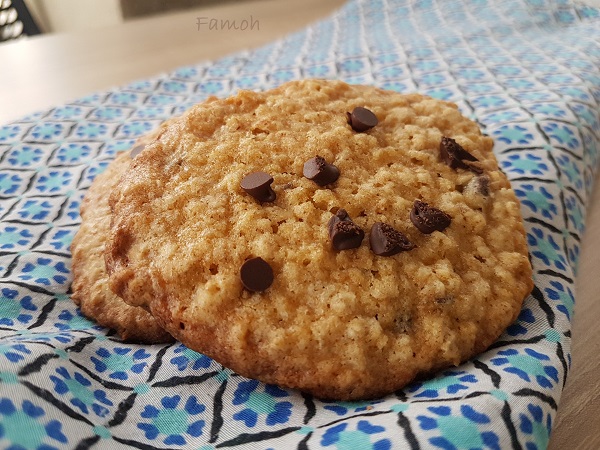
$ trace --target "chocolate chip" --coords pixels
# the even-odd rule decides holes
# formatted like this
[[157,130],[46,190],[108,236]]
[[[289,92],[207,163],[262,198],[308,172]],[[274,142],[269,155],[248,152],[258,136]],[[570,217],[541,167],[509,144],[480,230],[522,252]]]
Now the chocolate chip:
[[413,207],[410,214],[410,219],[417,229],[425,234],[429,234],[436,230],[438,231],[442,231],[450,225],[451,221],[451,217],[442,211],[436,208],[430,206],[426,203],[418,200],[415,200]]
[[376,222],[371,229],[369,238],[371,249],[376,255],[383,256],[391,256],[401,252],[410,250],[416,247],[414,246],[404,234],[387,224],[380,222]]
[[478,174],[484,173],[483,172],[482,168],[477,165],[478,161],[477,158],[464,149],[461,145],[457,143],[454,139],[446,137],[442,137],[440,144],[440,155],[442,160],[450,167],[454,169],[460,168],[470,170]]
[[378,124],[378,120],[373,112],[363,107],[355,107],[351,114],[347,112],[348,122],[355,131],[359,132],[363,132],[368,130],[372,128]]
[[465,187],[463,192],[466,194],[476,193],[475,194],[485,197],[489,196],[490,192],[490,181],[489,176],[483,175],[481,176],[473,177]]
[[303,175],[307,178],[322,186],[335,182],[338,178],[340,174],[339,169],[334,165],[326,162],[324,158],[317,156],[305,162],[303,169]]
[[145,147],[145,145],[136,145],[130,152],[130,157],[133,158],[140,154]]
[[243,286],[250,291],[255,292],[261,292],[270,287],[274,279],[273,271],[270,265],[266,261],[259,257],[255,257],[249,259],[244,262],[240,270],[240,276]]
[[340,208],[333,217],[329,221],[328,225],[329,235],[332,242],[332,245],[335,250],[345,250],[359,247],[364,237],[364,231],[351,220],[346,210]]
[[268,174],[264,172],[253,172],[243,178],[240,184],[243,190],[260,202],[270,202],[274,201],[276,197],[276,193],[272,190],[270,186],[273,182],[273,178]]
[[452,304],[454,301],[454,297],[451,295],[446,295],[448,296],[440,297],[435,299],[435,302],[440,305],[445,305]]

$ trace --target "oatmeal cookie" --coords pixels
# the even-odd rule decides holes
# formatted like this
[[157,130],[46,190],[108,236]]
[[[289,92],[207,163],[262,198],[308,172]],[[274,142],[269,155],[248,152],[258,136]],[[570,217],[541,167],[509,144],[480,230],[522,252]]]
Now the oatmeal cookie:
[[532,276],[518,200],[492,154],[493,140],[481,133],[476,123],[462,116],[455,105],[416,94],[403,95],[373,87],[349,85],[339,81],[308,80],[291,82],[264,93],[242,91],[227,99],[212,98],[190,109],[135,159],[111,195],[113,221],[106,256],[111,288],[129,304],[149,309],[165,329],[185,344],[245,376],[314,394],[320,398],[348,400],[378,397],[399,389],[418,376],[461,363],[486,349],[518,315],[524,298],[532,290]]
[[75,303],[79,305],[83,314],[104,326],[116,330],[123,340],[136,342],[151,343],[171,342],[175,339],[161,328],[149,312],[140,307],[134,307],[125,303],[108,288],[108,276],[105,269],[104,250],[109,233],[111,216],[108,201],[110,192],[132,160],[131,156],[138,152],[145,145],[141,141],[132,151],[120,154],[94,181],[85,196],[81,206],[82,223],[72,242],[71,249],[73,259],[72,270],[74,278],[71,297]]

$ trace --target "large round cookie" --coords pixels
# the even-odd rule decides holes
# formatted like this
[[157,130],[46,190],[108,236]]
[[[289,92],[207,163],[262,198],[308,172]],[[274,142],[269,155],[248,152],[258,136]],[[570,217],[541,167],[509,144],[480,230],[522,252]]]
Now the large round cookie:
[[[417,376],[460,363],[488,347],[517,316],[523,300],[533,286],[518,201],[492,155],[493,140],[481,134],[476,124],[461,115],[455,105],[415,94],[403,95],[365,86],[351,86],[339,81],[309,81],[292,82],[265,93],[243,91],[225,100],[211,99],[195,107],[174,123],[134,161],[111,196],[113,223],[107,257],[111,288],[131,304],[148,308],[170,333],[192,349],[202,352],[245,376],[309,392],[325,399],[359,399],[380,396],[401,388]],[[358,248],[334,250],[327,225],[340,207],[367,234]],[[403,233],[410,242],[405,251],[389,256],[377,255],[370,247],[371,227],[379,221]],[[260,257],[272,267],[274,281],[265,291],[252,292],[243,285],[239,271],[247,259]],[[409,217],[417,199],[449,216],[451,223],[442,231],[422,232]],[[272,177],[276,200],[260,202],[240,186],[247,174],[263,171]],[[323,187],[304,176],[306,162],[311,178],[316,155],[340,169],[338,180]],[[444,223],[422,205],[415,219],[425,231]],[[358,133],[373,117],[348,117],[359,106],[374,112],[379,123],[372,128]],[[402,239],[391,231],[384,246],[379,232],[373,245],[384,253]]]
[[108,202],[109,194],[131,162],[130,151],[121,154],[95,179],[83,199],[80,210],[82,223],[72,242],[71,249],[73,261],[72,270],[74,279],[71,288],[73,301],[80,306],[82,313],[102,325],[116,330],[123,340],[148,343],[160,343],[173,341],[172,337],[160,327],[154,318],[144,308],[131,306],[125,303],[108,288],[108,276],[105,269],[104,250],[109,233],[111,216]]

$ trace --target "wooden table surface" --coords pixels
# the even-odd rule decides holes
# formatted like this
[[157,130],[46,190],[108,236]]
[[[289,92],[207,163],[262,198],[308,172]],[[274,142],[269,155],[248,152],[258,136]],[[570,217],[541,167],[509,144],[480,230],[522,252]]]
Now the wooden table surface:
[[[325,16],[343,4],[344,0],[257,0],[181,12],[131,21],[122,25],[66,34],[44,35],[14,43],[0,44],[0,125],[29,113],[54,106],[95,91],[100,91],[182,66],[220,57],[242,49],[256,47],[301,28],[314,20]],[[583,241],[577,288],[577,300],[573,330],[573,364],[560,405],[549,448],[553,450],[575,449],[590,450],[600,449],[600,304],[596,297],[600,290],[600,278],[597,274],[600,262],[600,185],[597,183],[589,212],[586,235]],[[251,16],[259,21],[259,31],[197,30],[196,17],[243,20]]]

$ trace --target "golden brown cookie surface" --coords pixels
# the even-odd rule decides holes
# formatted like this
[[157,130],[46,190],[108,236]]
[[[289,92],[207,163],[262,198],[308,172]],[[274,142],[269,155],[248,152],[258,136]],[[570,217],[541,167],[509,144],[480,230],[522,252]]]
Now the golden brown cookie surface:
[[[476,124],[462,116],[454,105],[415,94],[402,95],[367,86],[351,86],[338,81],[292,82],[265,93],[242,92],[226,100],[212,99],[195,107],[174,123],[134,161],[111,197],[114,217],[107,257],[111,288],[129,303],[149,308],[171,334],[188,346],[251,378],[307,391],[324,398],[355,399],[379,396],[399,389],[418,375],[460,363],[489,346],[517,316],[523,300],[533,286],[518,201],[492,155],[492,139],[482,136]],[[272,285],[264,272],[261,258],[272,270]],[[440,148],[443,136],[454,139],[458,147],[448,141]]]
[[104,250],[109,233],[111,216],[108,201],[110,192],[131,162],[130,152],[125,152],[117,157],[94,181],[85,196],[81,206],[82,223],[72,242],[73,268],[72,298],[80,307],[83,314],[102,325],[116,330],[122,339],[135,342],[158,343],[174,341],[172,337],[160,327],[154,318],[143,308],[131,306],[125,303],[108,288],[108,276],[105,269]]

